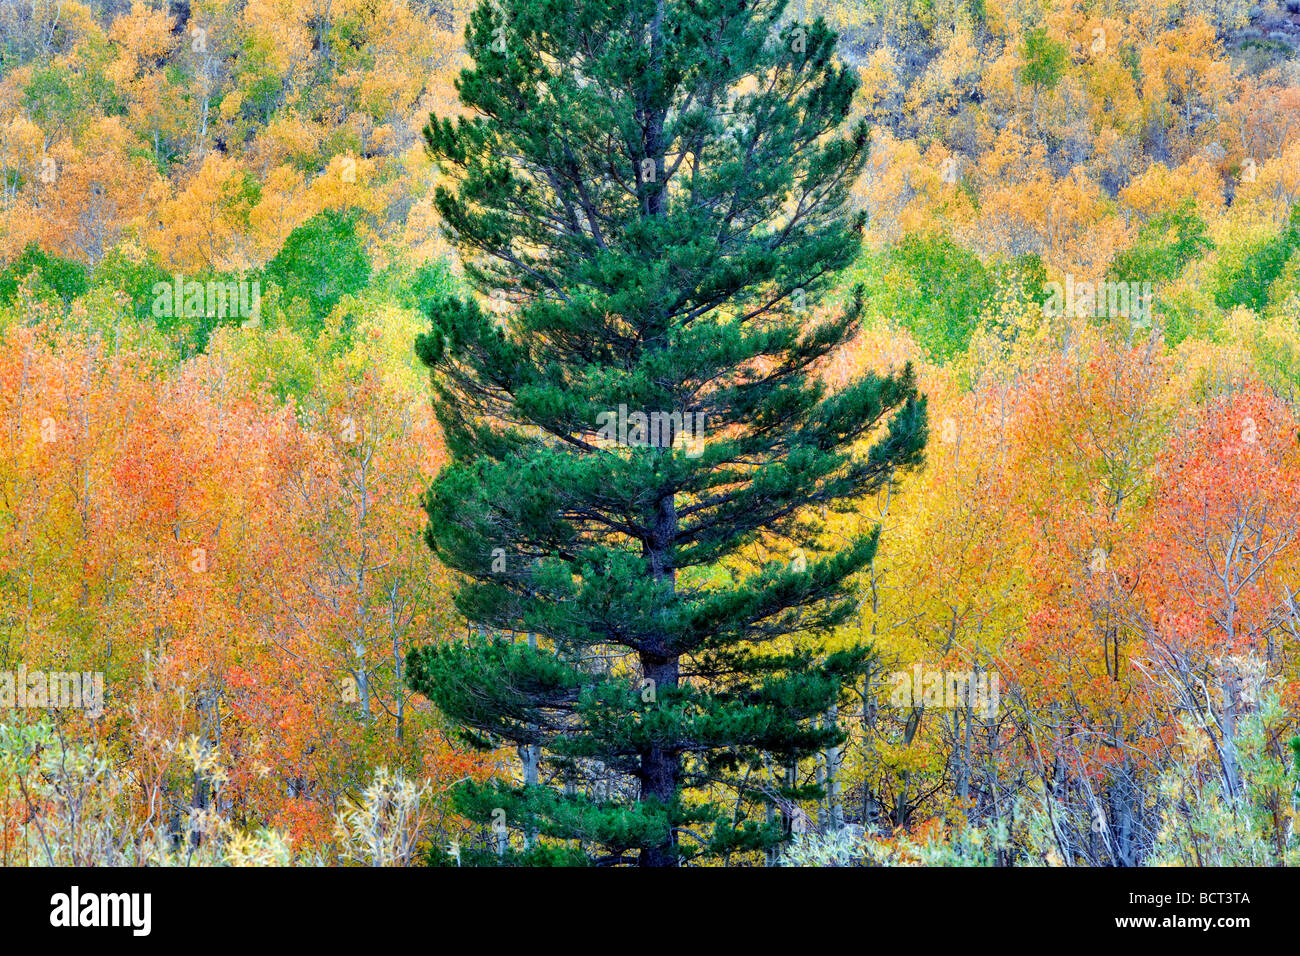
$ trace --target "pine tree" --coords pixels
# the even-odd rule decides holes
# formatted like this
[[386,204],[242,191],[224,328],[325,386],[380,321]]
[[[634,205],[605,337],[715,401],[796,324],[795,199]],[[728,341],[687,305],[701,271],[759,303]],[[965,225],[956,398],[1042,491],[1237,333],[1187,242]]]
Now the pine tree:
[[812,312],[859,250],[864,218],[846,211],[850,188],[868,156],[867,126],[847,126],[857,78],[833,56],[837,37],[822,23],[791,23],[782,0],[508,0],[478,7],[465,33],[472,62],[457,84],[470,118],[431,120],[424,132],[429,150],[456,184],[437,191],[436,203],[473,284],[495,307],[455,297],[437,299],[416,351],[429,368],[451,459],[424,496],[427,544],[466,579],[456,605],[476,627],[467,639],[412,650],[407,676],[481,747],[518,746],[530,781],[462,785],[456,799],[466,817],[496,828],[504,860],[665,866],[712,856],[768,850],[790,834],[790,808],[820,792],[806,781],[810,758],[846,738],[831,710],[865,668],[866,648],[825,653],[824,637],[854,610],[849,581],[875,554],[878,529],[829,550],[816,545],[818,522],[831,511],[848,511],[923,457],[927,415],[910,366],[890,375],[865,374],[832,392],[816,373],[820,362],[860,326],[861,291]]

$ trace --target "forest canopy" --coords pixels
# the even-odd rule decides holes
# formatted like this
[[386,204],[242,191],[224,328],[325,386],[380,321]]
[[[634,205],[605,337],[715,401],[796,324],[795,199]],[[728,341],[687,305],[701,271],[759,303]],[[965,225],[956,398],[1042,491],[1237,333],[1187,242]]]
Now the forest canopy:
[[[80,865],[160,862],[427,865],[1290,865],[1300,860],[1300,605],[1300,10],[1287,2],[1232,0],[589,0],[0,0],[0,863]],[[664,427],[659,441],[597,420],[630,412]]]

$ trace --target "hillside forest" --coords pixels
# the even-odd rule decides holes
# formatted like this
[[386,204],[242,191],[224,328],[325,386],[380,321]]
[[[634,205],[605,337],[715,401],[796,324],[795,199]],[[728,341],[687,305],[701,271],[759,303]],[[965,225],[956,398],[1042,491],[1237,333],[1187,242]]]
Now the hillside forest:
[[[1279,866],[1300,863],[1300,3],[1270,0],[370,0],[0,0],[0,865],[324,865]],[[739,30],[715,65],[730,91],[702,124],[668,109],[673,134],[712,143],[669,177],[662,149],[618,200],[618,111],[657,60],[620,78],[642,27],[599,27],[654,16],[678,24],[665,57]],[[610,448],[553,424],[583,408],[680,372],[737,418],[701,448]],[[603,190],[554,248],[542,229],[570,192],[536,156],[557,154],[561,128],[596,147],[555,163]],[[670,472],[684,544],[668,548],[609,503],[643,488]],[[687,170],[700,218],[727,205],[753,236],[715,259],[684,212]],[[620,339],[641,308],[681,281],[691,321]],[[795,187],[836,170],[799,245],[763,223],[804,211]],[[742,288],[779,288],[772,324],[741,334]],[[650,609],[690,648],[679,659],[640,634]],[[698,169],[728,141],[744,176]],[[691,60],[676,80],[696,93],[713,74]],[[773,48],[816,58],[812,68],[763,60]],[[81,707],[59,699],[66,674],[81,676]],[[764,121],[786,137],[779,150],[760,146]]]

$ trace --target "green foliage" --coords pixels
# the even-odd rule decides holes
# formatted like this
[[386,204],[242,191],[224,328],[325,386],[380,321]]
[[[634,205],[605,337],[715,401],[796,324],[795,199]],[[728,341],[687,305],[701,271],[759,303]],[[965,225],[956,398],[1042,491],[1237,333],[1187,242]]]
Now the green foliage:
[[37,123],[50,124],[57,117],[68,117],[75,113],[77,106],[77,98],[73,88],[71,75],[65,70],[52,66],[34,71],[24,91],[24,107]]
[[264,277],[282,290],[286,302],[301,300],[307,307],[307,321],[313,332],[323,328],[325,319],[343,296],[358,292],[368,284],[371,274],[371,261],[363,243],[356,233],[356,213],[326,210],[292,231],[281,249],[265,268]]
[[0,273],[0,305],[6,305],[12,302],[21,283],[35,274],[35,294],[56,298],[66,305],[78,296],[84,294],[88,287],[88,277],[86,267],[76,262],[45,253],[34,243],[30,243],[23,252]]
[[1290,320],[1293,326],[1297,324],[1295,318],[1300,315],[1300,250],[1295,250],[1290,256],[1269,288],[1267,312],[1274,315],[1278,315]]
[[158,283],[171,281],[172,277],[161,268],[153,257],[136,259],[126,255],[117,247],[109,250],[94,269],[92,279],[93,285],[125,294],[130,299],[130,308],[138,319],[152,324],[154,320],[152,314],[153,290]]
[[124,97],[105,75],[105,68],[112,62],[113,52],[106,43],[91,42],[79,48],[79,62],[72,66],[52,63],[36,66],[23,90],[23,106],[34,121],[47,130],[66,126],[77,128],[95,111],[103,115],[122,115],[126,110]]
[[1246,244],[1221,260],[1213,284],[1215,302],[1221,309],[1228,310],[1241,305],[1262,313],[1269,300],[1270,289],[1292,255],[1300,246],[1300,204],[1293,208],[1286,226],[1277,234]]
[[396,290],[397,301],[405,307],[414,308],[426,316],[437,301],[457,291],[456,283],[445,261],[437,260],[424,264],[417,268],[400,290]]
[[1049,295],[1047,288],[1047,273],[1045,264],[1038,254],[1028,253],[1009,260],[998,260],[991,264],[988,271],[994,285],[997,289],[1009,291],[1019,299],[1041,305],[1045,303]]
[[274,49],[270,39],[251,36],[245,38],[239,61],[238,87],[242,95],[241,112],[253,123],[261,125],[269,122],[284,97],[283,85],[277,75],[273,59]]
[[1210,290],[1189,286],[1160,298],[1159,312],[1163,319],[1165,341],[1171,347],[1175,347],[1189,338],[1207,341],[1217,341],[1222,319],[1222,312],[1214,302]]
[[[243,274],[214,272],[183,277],[182,292],[177,294],[175,288],[175,277],[163,277],[151,287],[149,294],[150,311],[158,331],[174,344],[181,358],[205,352],[212,334],[219,328],[237,326],[250,319],[240,314],[238,297],[241,287],[249,304],[252,305],[252,283],[259,281]],[[189,291],[192,283],[203,285],[205,292],[201,305],[196,309],[191,302]],[[220,300],[206,290],[217,287],[233,292]]]
[[1300,736],[1293,736],[1289,742],[1289,745],[1292,752],[1293,768],[1293,775],[1295,778],[1295,783],[1293,788],[1293,792],[1299,800],[1300,798]]
[[1208,236],[1206,222],[1196,213],[1194,204],[1189,201],[1178,208],[1156,215],[1143,225],[1133,243],[1125,249],[1118,252],[1108,272],[1109,279],[1122,282],[1150,282],[1154,284],[1176,280],[1188,263],[1202,256],[1214,246]]
[[[895,321],[909,330],[923,350],[936,361],[948,360],[964,351],[985,307],[994,291],[996,279],[973,251],[960,246],[948,235],[906,235],[878,261],[867,265],[871,312],[880,317]],[[1016,274],[1015,267],[1003,266],[1009,277]],[[1025,259],[1026,277],[1034,271]]]
[[1020,52],[1023,63],[1021,69],[1021,77],[1022,81],[1036,88],[1053,89],[1061,78],[1069,61],[1069,53],[1065,44],[1050,37],[1045,27],[1039,27],[1026,31]]

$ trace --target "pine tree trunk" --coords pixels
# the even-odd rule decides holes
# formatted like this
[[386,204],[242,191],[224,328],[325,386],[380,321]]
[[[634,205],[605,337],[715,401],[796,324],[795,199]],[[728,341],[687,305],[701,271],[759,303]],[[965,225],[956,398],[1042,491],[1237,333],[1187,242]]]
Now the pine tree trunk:
[[[671,807],[678,790],[679,760],[676,749],[657,741],[641,753],[641,798],[659,801],[665,807]],[[678,520],[674,498],[669,493],[658,503],[654,526],[654,537],[645,550],[651,574],[658,580],[667,582],[668,590],[672,592],[674,572],[667,564],[667,546],[677,532]],[[650,680],[657,701],[662,701],[666,691],[674,690],[679,682],[680,671],[679,656],[668,651],[666,636],[662,635],[641,649],[639,654],[643,678]],[[639,859],[641,866],[676,866],[675,834],[670,830],[664,843],[655,847],[643,847]]]
[[[677,750],[656,742],[641,754],[641,799],[658,801],[665,807],[671,807],[678,792],[679,763]],[[671,595],[675,571],[667,564],[667,550],[679,527],[674,496],[669,492],[658,501],[654,523],[654,538],[644,550],[654,579],[667,583]],[[648,121],[643,144],[644,155],[655,162],[656,170],[652,186],[641,185],[646,191],[646,217],[663,217],[667,210],[667,191],[659,182],[663,161],[661,138],[665,117],[663,109],[652,109],[648,90],[643,92]],[[639,655],[643,678],[650,680],[657,700],[662,700],[663,692],[677,688],[680,673],[679,656],[668,651],[663,635],[641,649]],[[654,867],[677,866],[676,834],[670,829],[663,845],[641,848],[639,865]],[[649,30],[651,45],[651,63],[646,77],[656,77],[663,54],[663,25],[666,9],[665,0],[659,0]]]
[[[674,751],[661,745],[652,745],[641,753],[641,800],[656,800],[666,807],[671,807],[678,790],[678,758]],[[640,656],[644,676],[654,682],[657,697],[666,688],[676,687],[679,675],[679,659],[675,656],[670,657],[655,655],[643,651]],[[678,862],[675,847],[675,835],[670,831],[662,845],[642,848],[639,859],[640,866],[656,867],[676,866]]]

